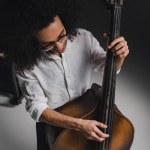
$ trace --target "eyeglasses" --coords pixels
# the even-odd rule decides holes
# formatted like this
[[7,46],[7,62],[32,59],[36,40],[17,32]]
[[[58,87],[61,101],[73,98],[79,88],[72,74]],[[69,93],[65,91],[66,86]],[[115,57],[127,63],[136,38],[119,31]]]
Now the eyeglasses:
[[[49,42],[48,42],[45,44],[43,45],[41,42],[41,50],[47,52],[45,51],[50,51],[55,50],[56,46],[55,44],[56,42],[63,43],[67,38],[66,39],[67,34],[65,34],[63,35],[58,37],[55,41]],[[63,31],[61,33],[63,33],[64,29]],[[61,35],[62,34],[60,34],[60,35]]]

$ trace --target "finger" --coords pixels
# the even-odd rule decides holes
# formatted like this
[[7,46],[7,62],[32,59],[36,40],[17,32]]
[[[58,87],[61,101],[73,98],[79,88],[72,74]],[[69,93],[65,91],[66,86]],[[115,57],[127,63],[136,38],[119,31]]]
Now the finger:
[[106,138],[99,137],[96,133],[93,132],[90,138],[91,139],[101,142]]
[[124,47],[127,47],[127,43],[128,42],[125,41],[121,42],[115,45],[115,48],[114,46],[113,51],[119,50],[120,49]]
[[115,56],[127,54],[129,53],[129,51],[128,47],[124,47],[119,50],[114,52],[114,54]]
[[129,51],[126,51],[118,56],[121,58],[125,58],[129,53]]
[[96,123],[96,127],[97,126],[101,128],[107,128],[107,125],[106,125],[102,123],[97,121]]
[[96,127],[95,128],[95,133],[101,138],[108,138],[109,136],[109,135],[104,133],[101,131]]
[[120,42],[125,41],[124,37],[119,37],[117,38],[110,43],[108,47],[109,49],[113,47],[115,45]]
[[121,49],[114,51],[113,52],[114,55],[116,56],[122,54],[126,51],[127,51],[127,47],[122,47]]

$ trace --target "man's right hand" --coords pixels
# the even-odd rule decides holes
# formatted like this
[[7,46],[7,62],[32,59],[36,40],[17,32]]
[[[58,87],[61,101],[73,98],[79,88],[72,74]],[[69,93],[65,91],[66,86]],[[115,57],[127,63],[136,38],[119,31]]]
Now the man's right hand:
[[78,128],[81,133],[88,139],[95,140],[101,142],[107,138],[109,137],[109,135],[102,132],[99,128],[106,128],[108,127],[104,124],[94,120],[88,120],[80,119],[79,122],[79,128]]

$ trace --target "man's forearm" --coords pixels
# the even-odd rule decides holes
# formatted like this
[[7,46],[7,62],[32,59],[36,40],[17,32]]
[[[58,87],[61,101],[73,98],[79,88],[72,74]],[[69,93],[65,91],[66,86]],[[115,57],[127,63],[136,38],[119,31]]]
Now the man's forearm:
[[80,128],[81,123],[81,119],[75,118],[61,114],[62,113],[57,112],[54,110],[48,108],[46,109],[45,109],[39,119],[39,121],[44,122],[48,124],[56,126],[70,129],[74,129],[78,130],[78,128]]
[[124,58],[117,58],[116,61],[116,71],[120,70],[124,62]]
[[106,128],[107,126],[102,123],[99,122],[95,120],[87,120],[75,118],[61,114],[61,113],[55,111],[48,108],[46,109],[45,109],[40,117],[39,121],[45,122],[46,123],[52,125],[69,129],[73,129],[79,131],[88,139],[96,140],[102,142],[105,138],[109,137],[109,135],[104,133],[98,129],[101,128]]

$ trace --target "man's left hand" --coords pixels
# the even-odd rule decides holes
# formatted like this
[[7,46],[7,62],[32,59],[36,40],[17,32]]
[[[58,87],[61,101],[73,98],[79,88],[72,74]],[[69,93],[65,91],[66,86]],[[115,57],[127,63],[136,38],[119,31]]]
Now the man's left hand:
[[111,48],[114,55],[114,57],[115,55],[117,59],[116,60],[116,70],[120,70],[123,64],[124,60],[127,56],[129,53],[128,45],[126,39],[125,41],[124,37],[119,37],[117,38],[110,43],[108,47],[110,50]]
[[117,38],[110,43],[108,47],[110,50],[112,47],[112,51],[114,55],[121,59],[124,59],[129,53],[128,45],[126,39],[125,41],[124,37],[119,37]]

